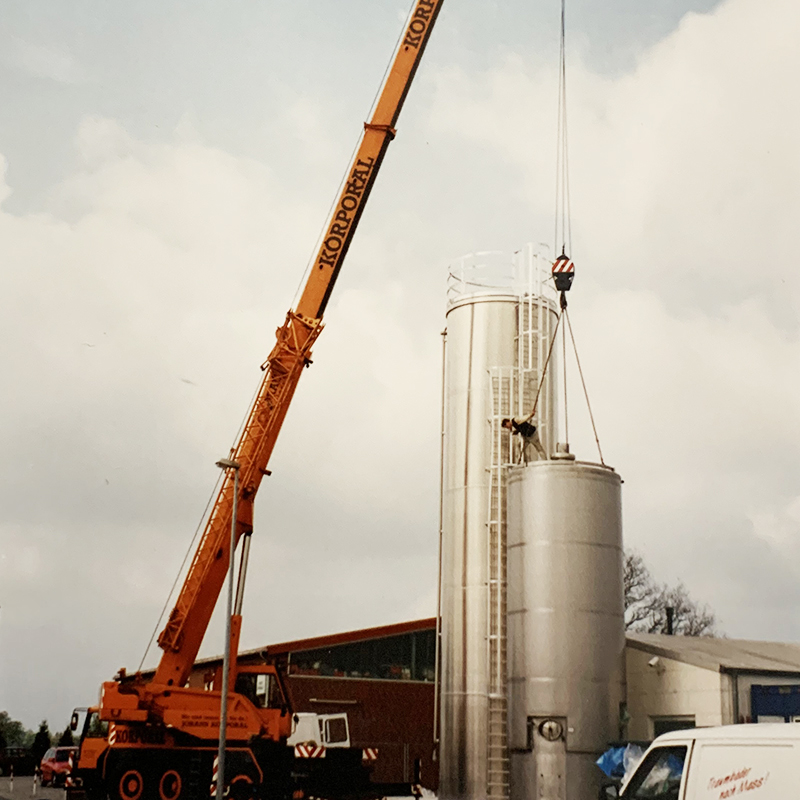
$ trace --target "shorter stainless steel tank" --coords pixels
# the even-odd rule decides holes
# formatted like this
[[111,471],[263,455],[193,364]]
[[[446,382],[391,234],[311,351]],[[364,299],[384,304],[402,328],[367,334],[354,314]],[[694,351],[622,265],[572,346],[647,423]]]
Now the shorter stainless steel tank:
[[509,736],[512,800],[595,800],[600,774],[593,761],[618,734],[619,704],[622,700],[622,662],[624,646],[620,477],[609,467],[577,461],[568,456],[511,468],[508,481],[508,594]]

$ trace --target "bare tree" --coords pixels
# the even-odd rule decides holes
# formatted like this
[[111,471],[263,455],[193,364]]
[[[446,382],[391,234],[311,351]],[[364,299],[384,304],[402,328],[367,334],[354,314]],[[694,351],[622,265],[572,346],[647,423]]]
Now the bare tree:
[[716,615],[708,606],[699,604],[692,599],[682,582],[673,587],[657,583],[653,578],[641,555],[633,551],[625,551],[623,570],[626,630],[650,633],[668,633],[667,608],[672,609],[672,632],[677,635],[694,636],[718,636]]

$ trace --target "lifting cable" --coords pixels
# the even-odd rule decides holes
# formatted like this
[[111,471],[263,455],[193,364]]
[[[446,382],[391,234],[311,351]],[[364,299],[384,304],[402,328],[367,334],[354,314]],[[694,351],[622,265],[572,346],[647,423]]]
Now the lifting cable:
[[569,187],[568,137],[567,126],[565,26],[565,0],[561,1],[561,13],[558,103],[557,129],[556,186],[554,252],[559,253],[559,243],[561,255],[565,255],[569,244],[569,251],[572,252],[571,227],[571,215]]
[[524,421],[529,423],[537,413],[538,403],[551,360],[551,356],[558,337],[558,333],[562,318],[566,318],[566,328],[561,328],[564,380],[564,401],[566,437],[568,443],[567,399],[566,350],[566,330],[568,329],[585,398],[592,428],[601,464],[605,466],[603,455],[592,410],[589,396],[578,353],[577,347],[567,309],[565,300],[562,305],[561,313],[557,315],[556,325],[553,331],[547,355],[537,389],[532,410]]
[[588,392],[584,378],[579,358],[576,344],[571,324],[566,307],[563,312],[567,321],[567,325],[575,354],[576,362],[584,393],[587,404],[588,411],[593,431],[597,446],[601,464],[605,465],[594,419],[590,403]]
[[557,317],[556,325],[552,335],[547,355],[538,386],[532,410],[529,415],[525,418],[524,422],[530,422],[536,414],[540,395],[547,372],[555,342],[556,342],[558,329],[561,321],[560,313]]
[[[565,442],[569,444],[569,422],[568,413],[567,390],[567,370],[566,347],[566,335],[565,330],[562,326],[561,332],[562,344],[563,394],[564,415],[565,435]],[[566,316],[566,302],[564,302],[562,309],[562,316]]]
[[[572,250],[567,123],[566,96],[565,0],[561,0],[561,9],[557,136],[555,211],[555,252],[561,251],[553,266],[553,277],[556,289],[560,294],[560,308],[551,337],[547,355],[539,380],[532,410],[524,421],[529,422],[536,416],[539,400],[560,328],[562,341],[564,421],[566,445],[569,445],[569,427],[567,393],[567,358],[566,337],[568,328],[601,465],[605,465],[587,389],[567,308],[566,292],[570,289],[574,273],[574,266],[567,252]],[[566,326],[561,326],[562,318],[566,318]]]

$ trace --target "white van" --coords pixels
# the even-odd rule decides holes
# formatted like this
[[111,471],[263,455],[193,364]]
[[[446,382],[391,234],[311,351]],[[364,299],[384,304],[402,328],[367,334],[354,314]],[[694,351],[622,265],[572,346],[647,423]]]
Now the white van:
[[[781,800],[800,798],[800,724],[745,724],[702,729],[683,730],[664,734],[655,740],[619,792],[620,800]],[[605,786],[600,797],[609,798],[618,795],[613,787]]]

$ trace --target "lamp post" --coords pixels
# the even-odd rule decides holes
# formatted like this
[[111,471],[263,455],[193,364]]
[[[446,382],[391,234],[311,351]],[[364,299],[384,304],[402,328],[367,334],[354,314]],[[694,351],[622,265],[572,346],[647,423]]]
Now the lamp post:
[[233,497],[229,557],[227,605],[221,696],[220,725],[218,756],[218,765],[216,791],[216,800],[223,800],[225,781],[225,766],[227,723],[227,712],[230,669],[231,647],[231,622],[233,603],[234,559],[236,522],[237,512],[239,475],[240,463],[228,458],[223,458],[216,462],[216,466],[225,470],[234,470],[234,492]]

